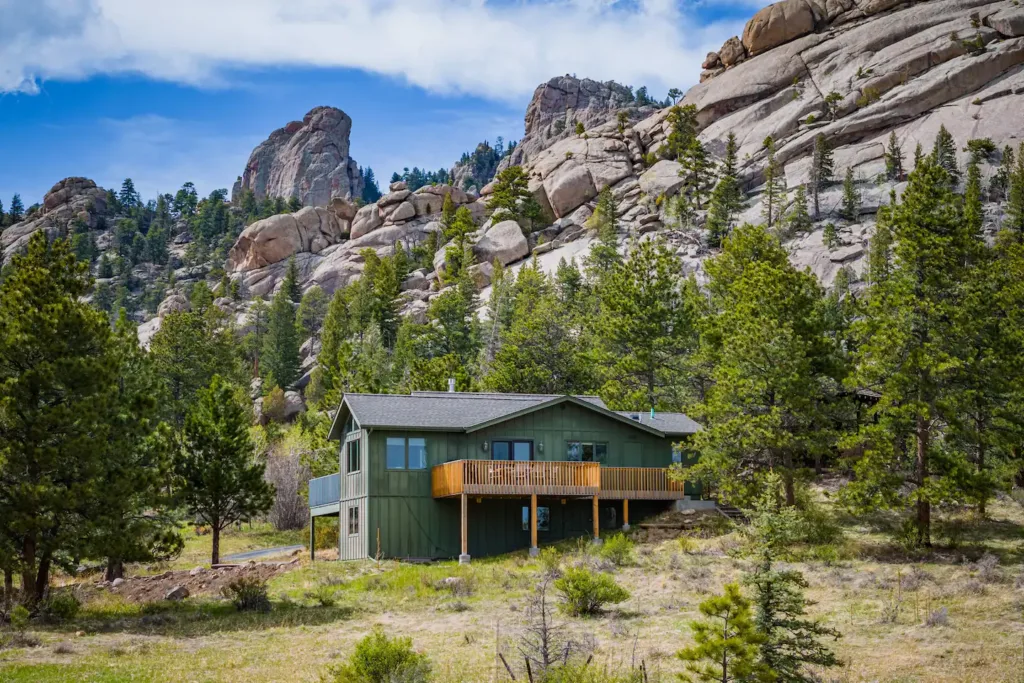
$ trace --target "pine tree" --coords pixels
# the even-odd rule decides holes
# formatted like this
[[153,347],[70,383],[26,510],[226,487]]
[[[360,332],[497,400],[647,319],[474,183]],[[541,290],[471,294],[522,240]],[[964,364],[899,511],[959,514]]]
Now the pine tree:
[[456,216],[456,208],[450,192],[446,194],[442,204],[441,219],[441,224],[442,234],[445,242],[452,240],[455,236],[453,229]]
[[1002,152],[1000,166],[990,180],[989,192],[993,201],[1004,201],[1008,198],[1009,180],[1014,170],[1015,162],[1015,156],[1012,146],[1006,145]]
[[726,177],[738,179],[738,144],[736,136],[732,131],[727,136],[725,153],[720,171],[720,177],[724,178]]
[[1018,240],[1024,241],[1024,143],[1021,143],[1017,153],[1014,166],[1008,177],[1008,184],[1005,229],[1009,230],[1015,234]]
[[372,204],[378,201],[383,196],[379,187],[372,168],[367,167],[362,174],[363,180],[363,189],[361,197],[365,204]]
[[579,137],[585,136],[585,129],[582,122],[577,122],[575,126],[575,134]]
[[182,450],[175,467],[179,480],[178,489],[184,504],[191,515],[210,528],[212,536],[211,565],[220,563],[220,535],[224,529],[235,523],[250,520],[270,509],[274,498],[274,487],[264,480],[264,465],[254,459],[254,447],[249,435],[249,421],[234,388],[219,376],[213,376],[208,389],[199,390],[196,403],[189,408],[181,438]]
[[21,221],[24,214],[24,208],[20,194],[15,193],[12,197],[8,213],[8,218],[11,224],[17,223]]
[[813,226],[813,222],[808,211],[806,188],[802,185],[797,187],[794,200],[791,205],[785,221],[787,230],[789,235],[798,235],[810,231]]
[[[868,260],[868,274],[870,283],[874,284],[884,281],[890,274],[892,254],[892,234],[887,216],[889,207],[881,207],[875,230],[870,240]],[[895,205],[895,197],[893,197],[890,206]]]
[[3,203],[4,202],[0,201],[0,233],[2,233],[4,228],[7,226],[7,216],[5,215]]
[[958,183],[960,176],[957,160],[957,147],[953,138],[944,125],[941,125],[935,139],[932,154],[936,164],[947,172],[951,182],[954,186]]
[[617,205],[610,187],[605,187],[599,192],[597,204],[594,212],[587,222],[587,227],[596,234],[596,241],[592,246],[586,265],[588,274],[596,282],[600,282],[621,259],[618,249],[617,218]]
[[727,138],[725,154],[719,173],[719,180],[712,193],[709,203],[706,225],[709,235],[709,246],[718,247],[732,229],[735,217],[742,209],[743,198],[738,177],[737,163],[738,145],[735,134],[730,132]]
[[832,251],[839,247],[841,243],[840,237],[837,229],[833,222],[829,222],[823,227],[822,242],[830,251]]
[[333,409],[340,403],[341,393],[347,389],[343,384],[343,365],[342,360],[348,353],[348,341],[352,333],[348,299],[349,293],[348,288],[338,288],[331,299],[322,328],[321,337],[321,351],[317,358],[318,364],[315,373],[316,384],[320,395],[320,405]]
[[306,338],[310,338],[319,342],[319,336],[324,319],[327,312],[328,302],[323,290],[317,285],[313,285],[303,296],[297,312],[297,320]]
[[772,672],[757,660],[759,646],[763,639],[753,623],[750,601],[743,597],[738,584],[724,585],[724,594],[713,596],[700,603],[699,610],[704,619],[691,622],[690,627],[693,633],[694,645],[679,651],[676,656],[684,662],[687,673],[681,676],[682,680],[727,683],[767,683],[773,680]]
[[765,141],[764,145],[767,152],[767,156],[764,171],[765,182],[763,196],[763,209],[762,213],[767,227],[771,228],[780,221],[786,192],[786,181],[783,165],[776,160],[774,142],[770,136]]
[[24,602],[33,607],[48,588],[51,567],[65,558],[81,556],[98,525],[89,513],[95,508],[95,490],[104,486],[105,467],[103,445],[113,436],[111,417],[115,408],[117,360],[111,349],[109,320],[82,300],[90,285],[86,263],[79,261],[62,238],[50,243],[44,231],[37,231],[29,238],[26,253],[13,256],[0,286],[0,515],[0,558],[7,547],[16,552]]
[[903,153],[895,133],[893,130],[890,134],[884,155],[887,179],[892,182],[900,182],[903,178]]
[[266,390],[276,386],[287,390],[300,376],[300,342],[294,306],[283,287],[273,298],[268,314],[267,331],[263,341],[260,365],[260,373],[264,380],[264,386]]
[[302,201],[298,197],[293,195],[287,199],[287,208],[288,212],[293,213],[300,211],[303,207]]
[[840,216],[850,222],[855,222],[859,219],[860,211],[860,195],[857,189],[855,180],[852,168],[848,167],[843,182],[843,195]]
[[539,205],[528,188],[528,178],[523,168],[517,165],[503,170],[495,178],[492,193],[488,199],[487,206],[495,222],[506,220],[514,220],[532,226],[535,221],[541,219],[541,210]]
[[860,430],[865,453],[854,465],[855,479],[843,494],[852,506],[867,509],[910,507],[913,511],[912,523],[916,544],[931,545],[931,505],[958,496],[957,472],[961,469],[955,453],[943,449],[942,457],[934,457],[935,444],[942,442],[942,425],[951,417],[943,414],[957,364],[950,361],[962,352],[963,332],[956,327],[957,313],[962,305],[962,281],[976,243],[963,218],[959,198],[952,193],[949,173],[929,156],[911,174],[901,202],[889,206],[885,218],[894,234],[893,262],[889,274],[869,289],[866,314],[854,324],[856,372],[850,381],[856,386],[870,386],[882,395],[868,422]]
[[118,198],[119,205],[125,210],[130,210],[141,204],[141,199],[137,191],[131,178],[126,178],[123,182]]
[[670,108],[666,121],[671,128],[660,153],[664,158],[680,160],[684,157],[692,141],[696,138],[698,125],[697,120],[697,108],[693,104],[682,106],[676,105]]
[[711,173],[712,164],[708,158],[705,150],[698,138],[693,137],[684,151],[680,161],[682,167],[679,172],[683,180],[682,194],[690,204],[691,208],[699,211],[703,209],[703,200],[713,183]]
[[811,194],[813,201],[815,221],[820,217],[820,191],[826,188],[833,180],[834,170],[833,153],[824,135],[819,133],[815,138],[810,180]]
[[806,610],[811,604],[802,594],[809,584],[799,571],[775,568],[775,559],[797,539],[798,518],[794,509],[782,507],[780,495],[781,479],[776,473],[769,473],[765,479],[761,494],[757,500],[748,533],[757,556],[756,568],[744,577],[745,582],[754,590],[755,626],[762,639],[759,645],[759,663],[774,674],[772,679],[797,683],[813,683],[820,680],[815,674],[806,670],[806,666],[833,667],[841,664],[834,653],[820,641],[824,638],[839,639],[841,633],[807,617]]
[[285,275],[280,288],[293,303],[299,303],[302,298],[302,291],[299,279],[299,273],[295,255],[289,257]]
[[920,142],[918,142],[915,147],[914,158],[914,168],[916,169],[921,163],[925,156],[923,152],[922,146]]
[[971,234],[980,242],[983,238],[983,230],[984,212],[982,202],[981,171],[978,160],[972,159],[969,163],[967,169],[967,176],[963,203],[964,219]]

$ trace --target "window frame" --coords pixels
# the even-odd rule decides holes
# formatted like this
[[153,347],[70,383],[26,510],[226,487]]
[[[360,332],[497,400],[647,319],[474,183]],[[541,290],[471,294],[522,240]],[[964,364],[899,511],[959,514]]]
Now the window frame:
[[[516,438],[498,438],[491,440],[489,452],[491,461],[506,462],[534,462],[536,453],[534,440],[530,439]],[[529,447],[529,459],[525,461],[515,459],[515,444],[527,444]],[[494,452],[495,445],[500,443],[508,445],[508,458],[504,459],[495,459]]]
[[[538,532],[550,532],[551,517],[550,506],[537,506],[537,528]],[[522,526],[523,531],[530,531],[530,505],[522,506],[523,521]],[[542,515],[541,510],[547,511]]]
[[[606,441],[567,440],[565,452],[567,460],[571,462],[593,462],[603,464],[607,461],[609,450],[609,443]],[[574,460],[569,457],[569,449],[574,444],[580,445],[580,454],[578,460]],[[584,459],[584,451],[586,446],[590,446],[592,455],[591,460]],[[603,447],[604,451],[603,457],[599,459],[597,456],[597,447]]]
[[[429,447],[427,437],[398,437],[388,436],[385,442],[385,470],[394,472],[403,471],[412,471],[414,472],[425,471],[429,469]],[[402,465],[397,467],[391,466],[388,458],[389,454],[388,451],[392,446],[391,441],[402,441]],[[422,467],[410,467],[410,457],[411,441],[422,441]]]
[[352,506],[348,506],[347,518],[348,526],[348,536],[357,536],[360,532],[359,505],[354,505]]
[[[346,456],[346,475],[361,473],[361,450],[360,439],[356,438],[345,442]],[[353,470],[353,445],[355,452],[355,462],[356,466]]]

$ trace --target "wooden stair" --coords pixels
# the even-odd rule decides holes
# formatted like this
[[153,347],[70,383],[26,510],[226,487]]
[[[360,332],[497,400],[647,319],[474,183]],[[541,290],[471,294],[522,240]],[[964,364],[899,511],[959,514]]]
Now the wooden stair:
[[738,508],[728,505],[716,502],[716,508],[718,512],[731,521],[738,524],[744,524],[748,522],[746,515]]

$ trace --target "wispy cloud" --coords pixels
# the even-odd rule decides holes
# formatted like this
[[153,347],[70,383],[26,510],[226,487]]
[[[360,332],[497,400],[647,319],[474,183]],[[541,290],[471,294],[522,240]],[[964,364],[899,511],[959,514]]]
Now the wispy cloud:
[[434,92],[470,94],[510,101],[527,96],[539,82],[564,72],[652,87],[656,92],[695,83],[704,54],[741,29],[739,20],[708,23],[697,18],[698,5],[672,0],[543,0],[499,2],[480,0],[111,0],[0,0],[0,91],[34,92],[40,82],[52,79],[82,79],[98,74],[136,73],[158,79],[205,86],[231,85],[225,75],[245,67],[302,66],[355,68],[395,77]]

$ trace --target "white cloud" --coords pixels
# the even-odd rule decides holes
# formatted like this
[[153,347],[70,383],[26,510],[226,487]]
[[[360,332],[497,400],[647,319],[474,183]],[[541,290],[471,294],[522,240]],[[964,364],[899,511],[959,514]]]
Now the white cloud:
[[225,74],[240,67],[353,67],[398,78],[431,91],[474,94],[493,99],[518,100],[547,78],[564,73],[650,86],[655,93],[695,83],[704,55],[743,27],[734,21],[701,25],[678,0],[512,0],[497,4],[480,0],[0,0],[0,91],[34,92],[40,82],[53,79],[84,79],[96,74],[139,73],[153,78],[206,86],[230,85]]

